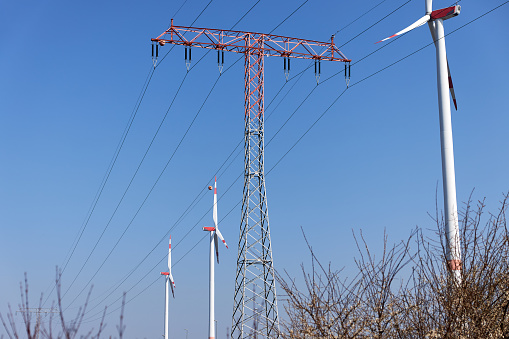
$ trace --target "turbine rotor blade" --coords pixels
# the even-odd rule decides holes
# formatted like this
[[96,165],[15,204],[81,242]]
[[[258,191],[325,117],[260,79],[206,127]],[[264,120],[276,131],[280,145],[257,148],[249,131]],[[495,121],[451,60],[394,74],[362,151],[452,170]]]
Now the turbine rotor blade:
[[377,42],[378,43],[392,38],[403,34],[408,32],[414,29],[423,25],[430,20],[430,16],[431,15],[427,14],[426,15],[415,22],[409,26],[402,30],[398,32],[393,35],[386,38]]
[[432,10],[432,0],[425,0],[425,6],[426,14],[431,14]]
[[217,229],[218,222],[217,211],[217,180],[215,177],[214,190],[214,198],[213,213],[213,217],[214,225]]
[[226,247],[227,249],[228,247],[228,246],[225,241],[224,238],[219,230],[216,227],[216,236],[218,236]]
[[175,285],[174,280],[171,274],[171,272],[168,276],[168,278],[170,281],[170,285],[173,297],[174,299],[175,295],[174,297],[174,291]]
[[168,261],[168,270],[170,273],[171,275],[171,237],[170,235],[169,244]]
[[216,231],[214,234],[214,242],[216,254],[217,262],[219,265],[219,256],[218,247],[218,243],[217,228]]
[[447,60],[448,77],[449,87],[450,91],[453,101],[456,111],[457,109],[457,103],[455,94],[453,84],[451,75],[449,65]]

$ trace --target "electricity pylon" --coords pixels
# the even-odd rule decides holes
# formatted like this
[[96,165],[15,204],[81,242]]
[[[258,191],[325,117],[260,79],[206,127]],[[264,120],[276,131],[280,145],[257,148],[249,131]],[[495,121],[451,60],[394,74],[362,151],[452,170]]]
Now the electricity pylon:
[[[279,338],[279,324],[274,271],[266,195],[264,168],[264,56],[284,57],[285,76],[289,75],[291,58],[315,60],[315,75],[319,76],[321,60],[328,61],[350,62],[336,46],[332,37],[330,42],[321,42],[267,34],[229,30],[174,26],[172,20],[171,27],[153,41],[157,57],[159,46],[163,46],[167,43],[186,46],[186,64],[189,70],[191,59],[191,47],[196,47],[217,50],[220,72],[224,63],[224,51],[240,53],[245,54],[245,121],[244,184],[242,206],[242,217],[240,227],[232,325],[232,339],[246,338],[253,334],[260,338]],[[258,319],[256,329],[252,325],[254,319]]]

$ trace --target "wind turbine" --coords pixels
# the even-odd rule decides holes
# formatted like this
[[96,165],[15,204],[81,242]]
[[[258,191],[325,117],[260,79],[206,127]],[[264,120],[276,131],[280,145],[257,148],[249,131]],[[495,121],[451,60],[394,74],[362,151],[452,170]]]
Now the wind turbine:
[[[210,231],[210,246],[209,269],[209,334],[208,339],[215,339],[215,325],[214,321],[215,319],[214,304],[215,306],[214,295],[214,248],[216,253],[217,261],[219,263],[218,241],[218,237],[228,249],[228,247],[223,237],[218,228],[217,207],[217,179],[215,179],[214,188],[214,194],[213,215],[214,227],[203,227],[204,231]],[[212,186],[209,186],[208,189],[212,191]]]
[[174,280],[171,273],[171,237],[170,235],[169,241],[168,264],[168,272],[162,272],[159,274],[166,276],[165,281],[166,279],[165,290],[165,334],[163,338],[168,339],[168,332],[169,310],[169,289],[171,286],[171,291],[174,299],[174,289],[175,285]]
[[445,39],[443,21],[456,16],[460,14],[461,7],[457,5],[437,10],[432,11],[432,0],[425,0],[425,6],[426,14],[410,26],[379,42],[401,35],[427,23],[429,27],[436,49],[438,95],[440,127],[442,168],[444,199],[446,243],[446,256],[448,267],[452,272],[456,282],[461,283],[461,258],[458,221],[456,191],[454,161],[451,115],[450,100],[448,90],[450,90],[454,105],[457,111],[457,104],[454,91],[446,54]]

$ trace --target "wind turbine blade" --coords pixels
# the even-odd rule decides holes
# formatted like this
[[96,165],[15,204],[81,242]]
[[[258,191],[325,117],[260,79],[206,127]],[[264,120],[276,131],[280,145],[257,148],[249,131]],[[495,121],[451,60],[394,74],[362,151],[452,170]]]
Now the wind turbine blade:
[[453,101],[456,111],[457,109],[457,103],[454,90],[453,85],[452,79],[449,66],[448,61],[447,62],[448,75],[449,87],[450,91]]
[[431,14],[432,10],[432,0],[425,0],[425,6],[426,14]]
[[216,236],[218,236],[226,247],[227,249],[228,247],[228,246],[225,241],[224,238],[219,230],[216,227]]
[[213,213],[213,217],[214,225],[217,229],[218,224],[217,209],[217,180],[215,177],[214,190],[214,198]]
[[174,299],[174,291],[175,285],[174,280],[171,274],[171,272],[168,277],[168,278],[170,281],[170,285],[173,297]]
[[384,41],[385,41],[394,37],[401,35],[410,31],[425,24],[425,23],[429,21],[431,15],[427,14],[426,15],[415,22],[409,26],[402,30],[398,32],[393,35],[386,38],[382,40],[377,42],[378,43]]
[[218,243],[217,230],[216,228],[216,232],[214,234],[214,242],[216,254],[217,259],[217,263],[219,264],[219,260]]
[[435,21],[429,21],[428,24],[432,37],[434,43],[436,48],[437,41],[436,34],[436,32]]
[[169,244],[168,261],[168,273],[169,271],[171,275],[171,236],[170,236],[169,240]]

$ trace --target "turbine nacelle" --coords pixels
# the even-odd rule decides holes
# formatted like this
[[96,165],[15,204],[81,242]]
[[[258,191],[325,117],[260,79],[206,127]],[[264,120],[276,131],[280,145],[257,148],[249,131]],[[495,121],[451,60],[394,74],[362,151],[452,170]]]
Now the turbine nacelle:
[[228,246],[224,238],[218,228],[214,227],[203,227],[202,230],[204,231],[213,232],[214,240],[214,245],[216,253],[217,261],[219,264],[218,240],[218,238],[220,239],[227,249],[228,249]]
[[430,14],[430,20],[435,20],[439,19],[446,20],[459,15],[461,10],[461,6],[457,5],[449,7],[433,11]]

